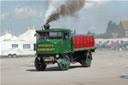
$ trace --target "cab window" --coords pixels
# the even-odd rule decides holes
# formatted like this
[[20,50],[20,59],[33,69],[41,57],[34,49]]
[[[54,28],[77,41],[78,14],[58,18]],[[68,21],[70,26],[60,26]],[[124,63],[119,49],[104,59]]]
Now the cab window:
[[49,39],[61,39],[62,37],[61,32],[50,32],[49,35]]
[[62,33],[60,32],[41,32],[43,33],[38,33],[37,36],[37,40],[51,40],[58,39],[62,39]]

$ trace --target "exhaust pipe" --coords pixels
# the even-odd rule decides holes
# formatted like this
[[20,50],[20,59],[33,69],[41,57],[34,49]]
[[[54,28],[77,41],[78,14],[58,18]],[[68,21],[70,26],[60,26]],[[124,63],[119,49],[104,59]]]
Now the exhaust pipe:
[[44,26],[44,30],[49,30],[50,26],[47,22]]

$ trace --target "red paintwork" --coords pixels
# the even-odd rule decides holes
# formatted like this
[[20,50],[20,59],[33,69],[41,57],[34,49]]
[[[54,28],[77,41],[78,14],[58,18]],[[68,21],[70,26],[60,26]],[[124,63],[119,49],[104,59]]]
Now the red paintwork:
[[72,36],[73,42],[74,46],[73,44],[74,49],[79,48],[87,48],[94,47],[95,42],[94,37],[95,36]]

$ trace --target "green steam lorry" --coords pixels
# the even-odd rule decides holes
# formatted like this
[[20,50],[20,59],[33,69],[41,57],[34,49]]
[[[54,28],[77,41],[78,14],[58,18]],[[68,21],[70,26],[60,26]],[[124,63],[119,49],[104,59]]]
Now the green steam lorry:
[[91,66],[92,56],[92,52],[95,52],[94,42],[95,44],[94,37],[92,36],[72,36],[71,34],[71,30],[67,29],[49,29],[45,30],[37,30],[36,33],[36,39],[37,37],[36,46],[36,54],[35,63],[35,67],[38,71],[42,71],[45,70],[47,65],[49,64],[53,64],[57,63],[60,70],[65,70],[69,69],[71,63],[79,62],[83,67],[89,67]]

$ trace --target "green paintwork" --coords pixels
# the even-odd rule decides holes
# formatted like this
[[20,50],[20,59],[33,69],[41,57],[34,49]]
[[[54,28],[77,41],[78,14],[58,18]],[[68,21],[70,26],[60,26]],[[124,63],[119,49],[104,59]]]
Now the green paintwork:
[[65,69],[69,67],[70,63],[69,59],[66,57],[65,56],[62,60],[61,64],[63,65]]
[[88,56],[88,61],[87,59],[89,66],[91,63],[91,56]]
[[[55,54],[64,53],[68,53],[73,51],[73,50],[72,46],[73,48],[71,41],[72,43],[72,39],[70,37],[70,32],[72,32],[68,29],[51,29],[49,30],[39,30],[35,31],[38,33],[45,32],[62,32],[62,36],[63,36],[61,40],[37,40],[36,45],[37,50],[36,48],[37,55],[38,54]],[[46,47],[48,46],[44,47],[40,47],[37,45],[45,45],[43,44],[47,45],[45,44],[49,45],[50,44],[51,45],[52,43],[53,47]],[[54,50],[50,51],[40,51],[37,49],[52,49],[50,48],[54,48]],[[64,39],[64,33],[67,33],[69,37],[66,39]]]
[[[37,40],[36,43],[36,53],[39,54],[55,54],[64,53],[68,53],[78,51],[88,50],[92,50],[96,48],[87,48],[77,49],[73,49],[73,41],[71,37],[70,38],[71,30],[67,29],[50,29],[48,30],[39,30],[35,31],[38,33],[47,32],[62,32],[62,39],[56,40]],[[68,38],[66,39],[64,39],[64,33],[67,33],[68,34]],[[54,46],[49,47],[51,46],[42,47],[38,46],[41,45],[50,45],[49,44]]]
[[74,49],[74,51],[79,51],[90,50],[95,50],[96,48],[97,47],[93,47],[91,48],[82,48]]
[[[54,48],[54,50],[52,51],[38,51],[37,49],[37,55],[38,54],[53,54],[64,53],[71,52],[71,48],[69,47],[72,46],[68,44],[68,45],[66,44],[71,42],[68,40],[70,42],[67,42],[63,40],[45,40],[47,41],[41,40],[43,41],[39,40],[41,41],[37,41],[37,48],[38,49],[42,48],[43,49],[47,49],[48,48],[49,49]],[[42,45],[40,44],[51,44],[54,46],[52,47],[38,47],[38,45]],[[60,44],[63,42],[63,45]]]
[[36,30],[36,32],[68,32],[68,33],[72,31],[68,29],[64,29],[60,28],[61,29],[55,29],[43,30]]

